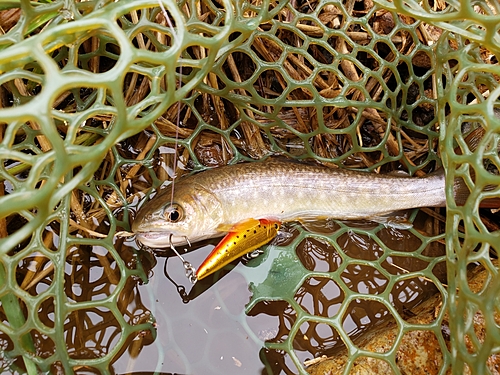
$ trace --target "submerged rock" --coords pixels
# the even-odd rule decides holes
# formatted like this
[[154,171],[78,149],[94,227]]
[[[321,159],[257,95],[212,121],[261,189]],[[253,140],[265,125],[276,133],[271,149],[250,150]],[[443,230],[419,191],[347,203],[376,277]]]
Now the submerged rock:
[[[449,314],[445,313],[439,328],[407,331],[403,336],[395,355],[395,363],[401,374],[438,374],[444,364],[443,354],[437,334],[441,336],[448,349],[450,348],[450,341]],[[357,345],[360,349],[375,353],[384,353],[390,351],[396,342],[400,329],[394,320],[371,332]],[[406,315],[411,316],[404,320],[411,324],[426,326],[433,323],[439,314],[442,307],[442,294],[437,293],[426,301],[410,311]],[[345,351],[334,357],[316,360],[306,370],[311,375],[331,375],[342,374],[350,359]],[[371,374],[393,374],[394,372],[390,364],[386,360],[365,356],[361,356],[355,360],[351,367],[350,374],[366,375]],[[489,273],[481,266],[477,266],[469,274],[469,287],[473,293],[478,293],[483,287]],[[478,340],[482,345],[486,332],[484,315],[479,310],[473,317],[474,329]],[[493,374],[497,374],[500,367],[500,355],[491,355],[487,361],[487,366]],[[474,352],[474,344],[467,334],[463,340],[470,353]],[[470,369],[466,367],[464,373],[470,373]],[[499,317],[495,317],[495,321],[499,321]]]

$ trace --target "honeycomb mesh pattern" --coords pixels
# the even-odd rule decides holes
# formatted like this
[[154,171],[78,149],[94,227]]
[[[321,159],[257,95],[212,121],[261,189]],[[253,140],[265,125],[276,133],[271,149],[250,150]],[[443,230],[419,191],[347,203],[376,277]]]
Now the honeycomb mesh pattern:
[[[477,358],[487,358],[496,353],[500,336],[497,313],[499,307],[496,289],[500,280],[498,273],[498,266],[492,262],[492,258],[496,258],[499,250],[498,231],[489,221],[481,219],[478,207],[480,203],[498,194],[500,179],[498,174],[499,158],[498,150],[500,125],[499,98],[500,93],[497,78],[500,71],[497,64],[493,66],[485,62],[482,45],[489,45],[495,48],[490,51],[497,56],[500,51],[498,47],[491,44],[491,36],[483,35],[484,43],[468,45],[466,38],[453,38],[457,45],[446,45],[450,37],[449,33],[439,44],[439,64],[444,64],[437,74],[442,80],[440,105],[443,109],[449,106],[454,109],[445,120],[445,110],[439,111],[440,122],[447,130],[441,135],[443,160],[447,169],[449,181],[458,177],[464,179],[472,193],[464,206],[458,205],[452,197],[452,192],[448,189],[447,247],[448,251],[449,289],[457,291],[449,294],[450,318],[454,358],[456,358],[456,374],[470,369],[475,373],[487,373],[487,362]],[[485,286],[479,291],[472,291],[463,276],[465,268],[478,261],[487,271]],[[460,130],[472,124],[479,124],[485,131],[477,150],[470,150]],[[484,333],[475,332],[471,321],[484,320]],[[462,224],[464,229],[463,241],[452,235]],[[465,97],[473,98],[473,103],[466,104]],[[452,144],[459,144],[459,152],[453,150]]]
[[[145,280],[154,261],[148,253],[139,252],[116,233],[127,229],[140,200],[174,175],[242,161],[251,161],[275,154],[377,173],[401,169],[420,177],[443,165],[447,174],[447,215],[435,208],[411,211],[412,229],[398,230],[378,225],[329,221],[318,227],[296,225],[288,229],[290,235],[274,244],[268,254],[269,274],[262,283],[250,283],[252,296],[245,312],[252,316],[280,310],[278,333],[264,342],[261,359],[268,373],[306,373],[305,359],[344,351],[349,359],[339,371],[350,372],[368,357],[380,371],[404,372],[400,350],[414,332],[436,347],[435,373],[486,373],[500,342],[497,293],[499,280],[495,258],[498,250],[498,225],[481,217],[477,202],[499,196],[499,161],[498,54],[498,5],[486,2],[448,2],[446,10],[436,11],[429,3],[329,1],[307,2],[161,1],[169,16],[165,17],[156,0],[38,3],[21,0],[17,20],[0,38],[0,180],[0,368],[6,372],[113,373],[112,364],[127,351],[134,354],[156,338],[154,318],[134,287]],[[429,321],[416,322],[409,311],[435,292],[444,303]],[[488,272],[483,289],[471,291],[466,270],[479,262]],[[472,193],[463,207],[453,200],[454,177],[463,177]],[[389,345],[373,349],[366,346],[367,336],[390,328],[395,332]],[[481,126],[485,133],[477,148],[471,149],[464,135]],[[473,323],[484,320],[484,333]],[[16,12],[12,3],[0,8]],[[175,153],[180,165],[173,170]]]

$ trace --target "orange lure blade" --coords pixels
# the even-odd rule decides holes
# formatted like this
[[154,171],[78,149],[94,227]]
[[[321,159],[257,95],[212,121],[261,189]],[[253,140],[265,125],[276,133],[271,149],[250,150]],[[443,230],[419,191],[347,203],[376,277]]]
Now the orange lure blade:
[[270,242],[277,234],[280,227],[280,222],[275,220],[262,219],[258,220],[251,219],[244,222],[236,224],[231,230],[212,251],[199,268],[196,273],[197,280],[199,280],[209,275],[222,268],[236,259]]

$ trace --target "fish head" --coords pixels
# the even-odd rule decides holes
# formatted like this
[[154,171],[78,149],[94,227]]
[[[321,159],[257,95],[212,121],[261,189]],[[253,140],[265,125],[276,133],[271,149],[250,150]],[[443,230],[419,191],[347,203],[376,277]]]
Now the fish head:
[[181,181],[175,184],[173,196],[171,187],[164,189],[139,210],[132,225],[132,231],[136,234],[136,238],[144,245],[155,248],[164,248],[173,245],[183,245],[214,237],[218,235],[217,229],[223,220],[222,205],[214,194],[199,184]]

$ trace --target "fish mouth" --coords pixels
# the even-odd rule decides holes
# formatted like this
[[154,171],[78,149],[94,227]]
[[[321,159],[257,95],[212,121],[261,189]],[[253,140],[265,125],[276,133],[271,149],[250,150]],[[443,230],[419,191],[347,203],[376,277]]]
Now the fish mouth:
[[148,232],[140,232],[136,233],[136,239],[144,245],[153,248],[166,248],[172,246],[180,246],[189,244],[187,237],[175,235],[169,232],[150,231]]

